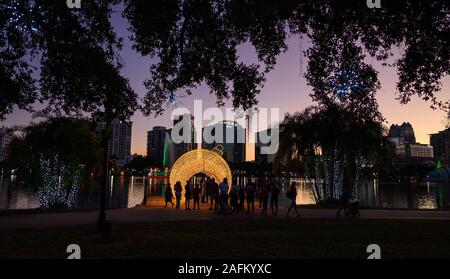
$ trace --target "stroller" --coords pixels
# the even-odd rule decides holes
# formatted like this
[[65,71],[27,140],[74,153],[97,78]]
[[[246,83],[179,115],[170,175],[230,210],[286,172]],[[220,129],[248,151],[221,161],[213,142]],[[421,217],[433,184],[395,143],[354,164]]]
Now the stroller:
[[360,205],[359,200],[353,200],[349,202],[348,211],[349,215],[353,217],[360,217]]

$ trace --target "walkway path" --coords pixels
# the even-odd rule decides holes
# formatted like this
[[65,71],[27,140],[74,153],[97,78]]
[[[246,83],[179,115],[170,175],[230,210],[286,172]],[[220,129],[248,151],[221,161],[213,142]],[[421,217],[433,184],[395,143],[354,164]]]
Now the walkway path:
[[[115,209],[107,211],[107,217],[115,224],[122,223],[143,223],[182,220],[197,220],[221,218],[236,219],[246,218],[250,219],[261,218],[285,218],[286,208],[281,208],[278,216],[274,217],[270,215],[261,217],[259,209],[255,209],[257,213],[248,215],[244,213],[235,214],[230,216],[219,216],[212,213],[207,209],[187,211],[183,209],[150,207],[136,207],[128,209]],[[6,216],[0,216],[0,230],[9,230],[35,228],[59,227],[96,224],[98,212],[94,211],[83,211],[81,212],[37,214]],[[450,211],[410,210],[362,210],[361,214],[361,218],[366,219],[403,219],[450,220]],[[300,209],[303,218],[347,218],[345,217],[335,217],[335,209]]]

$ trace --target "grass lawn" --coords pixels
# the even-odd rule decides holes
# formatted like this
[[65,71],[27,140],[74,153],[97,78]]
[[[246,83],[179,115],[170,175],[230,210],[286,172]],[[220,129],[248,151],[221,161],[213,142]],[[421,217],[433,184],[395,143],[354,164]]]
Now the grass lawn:
[[[32,214],[47,214],[60,213],[77,212],[98,211],[98,208],[53,208],[49,209],[39,208],[32,209],[0,209],[0,217],[3,216],[29,215]],[[308,205],[299,205],[298,208],[301,209],[337,209],[338,207],[334,205],[323,205],[312,204]],[[392,208],[374,207],[360,206],[362,210],[366,209],[375,210],[388,210],[411,211],[415,211],[418,209],[410,208]],[[420,211],[450,211],[450,208],[440,208],[438,209],[420,209]],[[161,201],[156,207],[163,207],[163,202]]]
[[67,258],[66,248],[68,244],[75,243],[81,246],[82,258],[146,258],[211,259],[224,258],[228,259],[253,258],[265,259],[282,258],[367,258],[366,248],[368,244],[375,243],[381,246],[382,258],[450,258],[450,221],[374,220],[352,219],[341,220],[325,219],[286,219],[232,220],[225,218],[212,220],[167,222],[144,224],[129,224],[113,225],[113,236],[108,240],[103,240],[93,233],[91,227],[78,227],[32,230],[4,231],[0,232],[0,258]]

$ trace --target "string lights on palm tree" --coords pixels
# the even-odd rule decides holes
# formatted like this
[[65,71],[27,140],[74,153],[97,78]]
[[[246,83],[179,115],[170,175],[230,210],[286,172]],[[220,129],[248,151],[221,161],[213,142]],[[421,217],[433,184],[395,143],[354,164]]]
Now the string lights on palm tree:
[[58,155],[54,155],[49,158],[41,158],[40,163],[41,184],[38,189],[36,195],[41,207],[45,208],[58,207],[72,207],[76,205],[80,184],[80,169],[70,167],[63,163],[61,161]]

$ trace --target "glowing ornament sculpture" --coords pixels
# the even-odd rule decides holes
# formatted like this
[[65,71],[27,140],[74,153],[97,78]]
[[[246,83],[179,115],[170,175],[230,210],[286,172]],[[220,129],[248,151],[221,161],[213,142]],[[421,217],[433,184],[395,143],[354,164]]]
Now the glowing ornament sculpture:
[[196,174],[201,173],[215,179],[218,184],[225,178],[227,178],[230,189],[232,185],[232,173],[226,161],[222,157],[221,151],[218,147],[212,150],[202,149],[198,149],[187,152],[178,159],[173,166],[170,175],[170,183],[173,187],[177,181],[181,182],[183,187],[190,178]]

